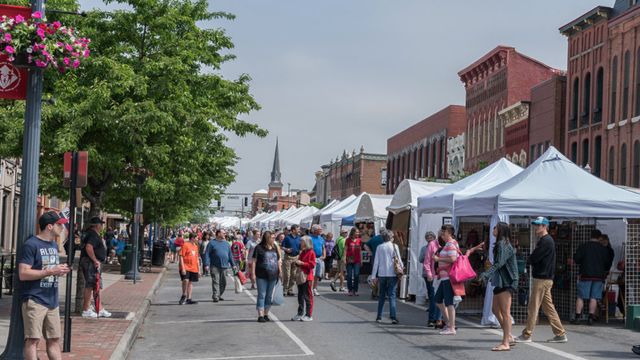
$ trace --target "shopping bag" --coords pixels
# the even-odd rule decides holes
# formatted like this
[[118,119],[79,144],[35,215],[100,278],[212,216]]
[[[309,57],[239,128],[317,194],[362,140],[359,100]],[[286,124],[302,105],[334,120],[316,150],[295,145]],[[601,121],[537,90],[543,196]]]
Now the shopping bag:
[[279,281],[277,281],[273,291],[272,298],[272,305],[276,305],[279,306],[284,304],[284,300],[283,287],[282,283]]
[[234,289],[237,294],[242,292],[243,291],[243,287],[239,278],[240,277],[234,277]]
[[452,265],[449,274],[452,283],[461,283],[472,279],[476,277],[476,274],[471,265],[469,261],[467,256],[460,254]]
[[245,275],[242,271],[238,271],[236,275],[236,278],[240,280],[241,285],[244,285],[246,283],[247,279]]

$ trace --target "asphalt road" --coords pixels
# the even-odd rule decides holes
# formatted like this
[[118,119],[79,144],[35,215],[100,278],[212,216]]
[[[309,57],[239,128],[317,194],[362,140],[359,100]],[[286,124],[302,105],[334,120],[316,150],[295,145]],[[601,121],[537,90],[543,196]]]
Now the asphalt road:
[[[210,278],[204,278],[194,287],[194,298],[200,304],[179,306],[180,286],[177,270],[173,264],[154,300],[144,325],[128,359],[180,360],[265,359],[273,358],[362,359],[495,359],[515,357],[519,359],[543,360],[562,359],[639,359],[629,351],[631,344],[640,343],[640,334],[616,327],[608,328],[601,326],[567,326],[569,344],[549,344],[542,341],[552,336],[548,325],[538,325],[532,344],[518,344],[511,352],[495,353],[489,350],[500,342],[500,330],[477,327],[475,319],[460,319],[457,336],[439,336],[436,331],[425,326],[426,314],[423,309],[412,304],[399,303],[398,316],[400,324],[391,325],[386,307],[384,324],[374,323],[377,303],[368,298],[365,284],[360,297],[348,297],[343,293],[333,293],[325,280],[320,285],[320,296],[315,296],[314,322],[290,322],[297,309],[296,297],[287,297],[284,305],[272,308],[274,322],[258,324],[255,308],[255,290],[235,294],[230,280],[222,302],[216,303],[211,302]],[[523,326],[516,326],[513,334],[519,334]]]

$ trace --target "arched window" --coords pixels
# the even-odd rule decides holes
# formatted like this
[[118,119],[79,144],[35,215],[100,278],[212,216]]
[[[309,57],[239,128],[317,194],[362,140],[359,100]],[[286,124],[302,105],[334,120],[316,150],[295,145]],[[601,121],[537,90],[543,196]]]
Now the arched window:
[[581,126],[588,125],[589,123],[590,108],[591,84],[591,73],[586,73],[584,80],[583,103],[583,111],[581,115]]
[[600,67],[597,72],[596,79],[596,105],[594,111],[594,116],[593,123],[599,123],[602,119],[603,98],[604,78],[603,69],[604,68]]
[[634,143],[633,150],[633,181],[632,186],[638,188],[640,187],[640,140],[636,140]]
[[594,146],[594,158],[593,165],[592,163],[591,167],[593,170],[593,174],[598,177],[602,176],[601,175],[602,147],[602,138],[601,136],[597,136],[595,137]]
[[577,164],[577,142],[573,142],[571,145],[571,161]]
[[573,83],[571,114],[569,126],[569,131],[577,128],[579,113],[578,115],[579,97],[579,80],[576,76]]
[[609,152],[609,159],[608,164],[609,162],[609,172],[608,181],[613,184],[614,184],[615,164],[615,151],[613,146],[611,146]]
[[617,91],[617,66],[618,64],[617,57],[614,57],[612,61],[611,70],[611,95],[609,103],[610,110],[610,114],[609,123],[614,123],[616,115]]
[[626,185],[627,181],[627,147],[626,143],[621,145],[620,156],[620,185]]
[[581,164],[583,167],[587,165],[589,162],[589,141],[588,139],[584,139],[582,143],[582,155]]
[[622,119],[628,119],[629,110],[629,98],[630,76],[630,52],[626,51],[624,55],[623,81],[622,106]]

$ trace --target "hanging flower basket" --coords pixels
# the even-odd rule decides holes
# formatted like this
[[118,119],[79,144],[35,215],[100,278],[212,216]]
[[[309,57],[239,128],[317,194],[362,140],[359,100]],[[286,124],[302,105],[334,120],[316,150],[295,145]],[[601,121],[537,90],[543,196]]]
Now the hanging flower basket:
[[33,12],[29,20],[20,15],[12,16],[3,15],[0,20],[0,54],[5,55],[8,61],[12,62],[17,66],[34,66],[40,68],[54,68],[62,72],[78,68],[81,64],[90,54],[89,46],[90,40],[79,35],[75,29],[66,27],[57,21],[48,24],[39,12]]

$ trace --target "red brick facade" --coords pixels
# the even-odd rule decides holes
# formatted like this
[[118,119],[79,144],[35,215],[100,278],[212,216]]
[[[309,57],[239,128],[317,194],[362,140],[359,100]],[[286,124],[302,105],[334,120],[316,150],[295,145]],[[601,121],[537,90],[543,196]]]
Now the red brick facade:
[[371,194],[385,194],[384,180],[386,177],[386,171],[387,157],[383,154],[371,154],[365,153],[362,147],[360,153],[356,155],[355,151],[351,154],[343,153],[342,157],[329,165],[329,173],[328,178],[330,182],[331,194],[327,201],[336,199],[342,200],[351,195],[358,195],[363,192]]
[[499,112],[498,118],[504,126],[504,145],[505,156],[513,162],[523,167],[528,166],[528,156],[527,152],[529,148],[529,126],[530,102],[519,102]]
[[628,1],[617,0],[613,8],[599,6],[559,29],[568,39],[568,56],[566,125],[567,129],[565,149],[570,158],[580,165],[589,165],[593,174],[614,184],[640,187],[640,44],[640,34],[637,30],[640,25],[640,7]]
[[447,178],[447,139],[459,135],[464,132],[466,125],[466,115],[464,106],[451,105],[397,134],[387,140],[388,177],[386,192],[392,195],[402,180],[407,179],[416,179],[429,177],[443,179]]
[[552,145],[564,153],[566,91],[566,77],[559,75],[545,81],[531,89],[531,105],[529,119],[529,163],[534,161]]
[[498,113],[509,106],[520,101],[530,101],[530,89],[541,82],[550,78],[559,72],[531,58],[519,53],[513,47],[499,46],[457,74],[465,85],[466,93],[466,109],[467,119],[465,168],[470,172],[477,171],[483,163],[487,165],[506,155],[504,125],[498,117]]

